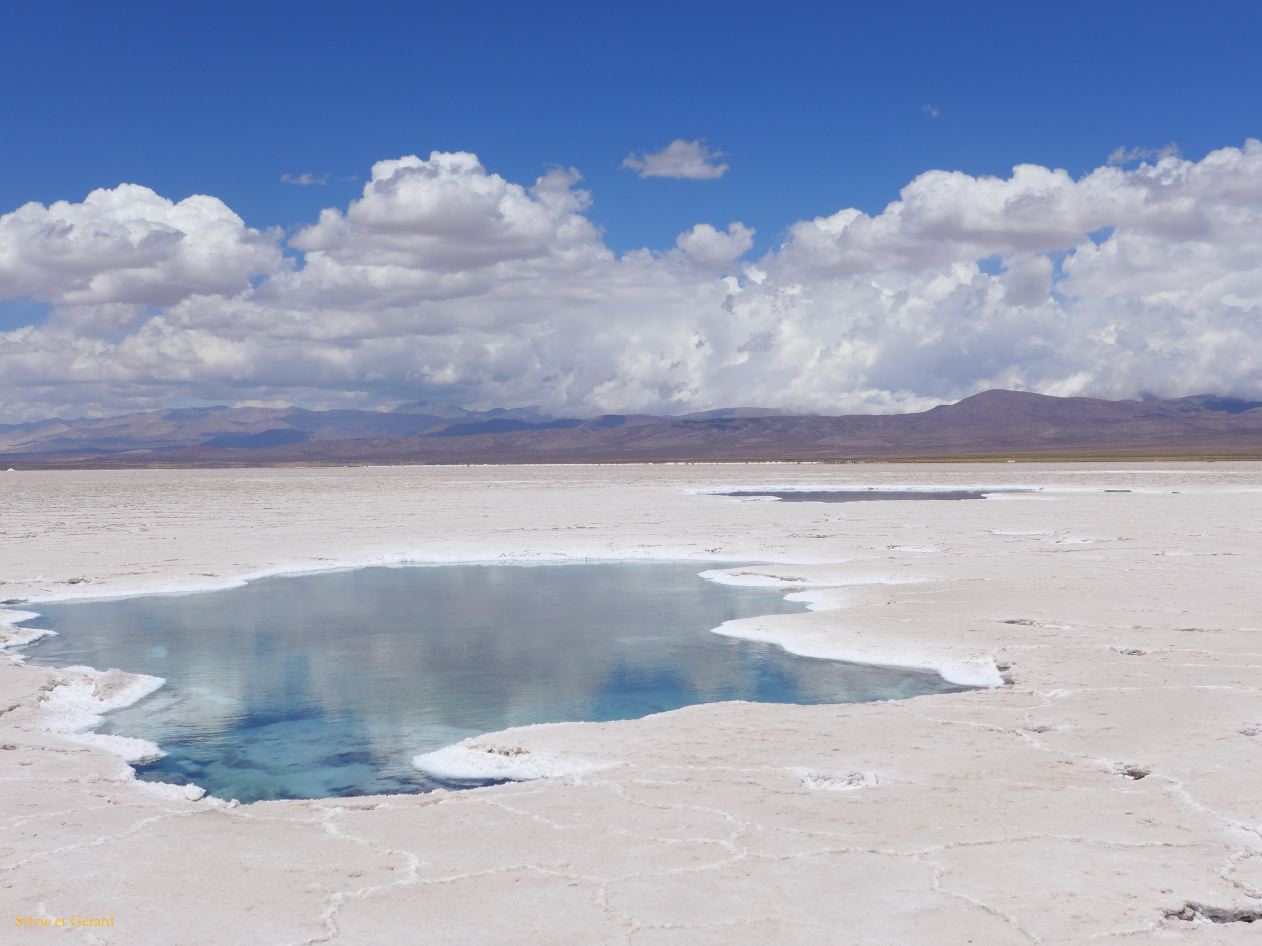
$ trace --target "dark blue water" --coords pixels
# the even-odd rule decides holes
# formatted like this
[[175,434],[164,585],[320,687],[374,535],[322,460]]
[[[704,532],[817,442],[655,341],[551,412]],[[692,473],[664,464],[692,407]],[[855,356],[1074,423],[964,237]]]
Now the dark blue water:
[[137,769],[143,779],[203,785],[213,795],[245,801],[423,791],[474,784],[439,780],[412,769],[410,758],[477,734],[530,723],[633,718],[697,703],[732,700],[796,703],[853,702],[958,690],[935,674],[796,657],[775,646],[715,635],[708,630],[729,619],[802,610],[774,590],[731,587],[700,579],[696,563],[494,565],[382,568],[264,579],[227,591],[40,605],[37,625],[60,632],[27,651],[31,663],[113,667],[165,677],[169,684],[135,706],[109,715],[104,731],[155,741],[169,754]]

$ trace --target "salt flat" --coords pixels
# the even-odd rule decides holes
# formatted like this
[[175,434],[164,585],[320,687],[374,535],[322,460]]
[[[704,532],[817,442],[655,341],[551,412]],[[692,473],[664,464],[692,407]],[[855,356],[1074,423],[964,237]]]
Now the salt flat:
[[[50,732],[59,693],[127,697],[129,677],[0,664],[0,766],[5,830],[0,842],[0,898],[12,929],[16,918],[112,918],[113,925],[78,929],[86,943],[869,943],[1255,942],[1262,899],[1262,601],[1262,469],[1248,464],[1158,465],[661,466],[296,469],[0,473],[0,598],[26,600],[213,587],[272,572],[380,562],[653,558],[759,562],[716,578],[786,585],[818,610],[744,622],[725,631],[779,642],[802,653],[932,666],[960,679],[1007,684],[975,692],[888,703],[811,707],[716,703],[631,722],[545,726],[491,735],[459,750],[464,762],[561,776],[468,792],[234,806],[136,782],[120,758],[72,733]],[[962,502],[825,504],[746,501],[704,494],[704,490],[791,486],[1034,486],[1041,491]],[[47,934],[16,930],[16,942]]]

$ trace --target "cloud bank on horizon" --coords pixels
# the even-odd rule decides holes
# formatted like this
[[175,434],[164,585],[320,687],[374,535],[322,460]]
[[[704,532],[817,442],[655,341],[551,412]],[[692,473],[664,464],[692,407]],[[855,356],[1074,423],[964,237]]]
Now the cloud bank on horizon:
[[536,405],[558,413],[671,412],[746,404],[828,413],[918,409],[994,387],[1110,397],[1209,392],[1262,399],[1262,142],[1250,140],[1191,161],[1171,151],[1116,153],[1111,162],[1079,178],[1038,165],[1018,165],[1006,179],[935,170],[920,174],[878,215],[847,209],[793,224],[770,252],[749,260],[754,233],[740,221],[696,224],[666,250],[613,253],[588,215],[591,199],[575,169],[553,169],[530,184],[509,181],[466,152],[378,161],[360,196],[291,234],[251,228],[219,198],[200,195],[174,201],[133,183],[94,191],[81,202],[30,203],[0,217],[0,299],[36,300],[51,307],[41,322],[0,333],[0,416],[9,420],[145,409],[176,403],[284,400],[315,406],[373,407],[426,398],[474,407]]

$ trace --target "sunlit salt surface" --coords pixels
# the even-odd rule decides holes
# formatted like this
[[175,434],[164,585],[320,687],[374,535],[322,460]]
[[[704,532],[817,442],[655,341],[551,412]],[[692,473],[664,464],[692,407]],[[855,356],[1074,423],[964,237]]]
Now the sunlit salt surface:
[[138,769],[144,779],[201,785],[213,795],[245,801],[412,792],[480,784],[439,780],[412,769],[410,758],[477,734],[530,723],[633,718],[697,703],[732,700],[796,703],[854,702],[959,690],[933,673],[796,657],[775,646],[713,634],[708,630],[729,619],[802,610],[774,590],[721,585],[699,578],[696,563],[637,563],[631,564],[487,565],[381,568],[264,579],[227,591],[40,605],[38,625],[60,632],[27,651],[31,663],[121,668],[167,678],[167,685],[139,704],[109,715],[103,731],[157,742],[168,755]]
[[789,502],[816,502],[837,503],[883,501],[928,501],[984,499],[993,494],[1000,493],[1028,492],[1020,489],[894,490],[867,489],[849,490],[843,489],[827,490],[744,490],[724,492],[717,494],[730,497],[769,498]]

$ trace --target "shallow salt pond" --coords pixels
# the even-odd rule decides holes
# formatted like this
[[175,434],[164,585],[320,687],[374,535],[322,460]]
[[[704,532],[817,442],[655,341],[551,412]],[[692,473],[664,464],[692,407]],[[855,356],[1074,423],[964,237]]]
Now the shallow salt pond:
[[742,498],[774,499],[787,502],[838,503],[884,501],[950,501],[984,499],[993,494],[1030,492],[1030,490],[1012,488],[964,489],[868,489],[741,490],[721,492],[714,495]]
[[135,706],[110,714],[101,732],[146,738],[168,754],[137,769],[142,779],[202,785],[210,794],[243,801],[425,791],[486,783],[441,780],[413,769],[411,758],[478,734],[530,723],[634,718],[698,703],[733,700],[810,704],[875,700],[960,690],[934,673],[797,657],[773,645],[709,633],[724,620],[804,610],[773,589],[733,587],[701,579],[696,562],[382,567],[265,579],[224,591],[35,605],[42,615],[32,624],[59,632],[26,651],[31,664],[116,667],[166,678],[168,684]]

